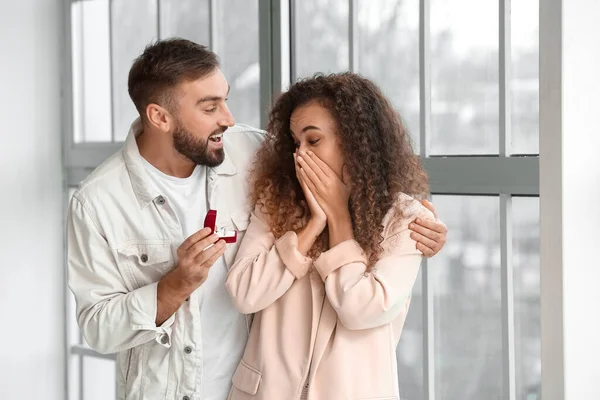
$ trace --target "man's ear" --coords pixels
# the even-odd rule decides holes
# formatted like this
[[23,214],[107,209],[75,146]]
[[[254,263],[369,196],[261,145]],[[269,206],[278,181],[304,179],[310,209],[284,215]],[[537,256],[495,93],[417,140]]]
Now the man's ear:
[[170,111],[163,107],[155,103],[149,103],[146,108],[146,117],[149,123],[153,126],[157,128],[161,131],[166,133],[171,131],[173,127],[174,119]]

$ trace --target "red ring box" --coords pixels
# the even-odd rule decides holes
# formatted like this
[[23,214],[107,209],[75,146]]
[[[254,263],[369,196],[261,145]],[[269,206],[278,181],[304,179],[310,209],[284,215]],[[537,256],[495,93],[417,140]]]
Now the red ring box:
[[227,243],[235,243],[237,240],[237,231],[233,230],[227,230],[224,228],[217,229],[216,226],[217,214],[217,210],[209,210],[205,218],[204,223],[204,227],[209,227],[211,230],[211,234],[216,233],[219,237],[219,238],[223,240]]

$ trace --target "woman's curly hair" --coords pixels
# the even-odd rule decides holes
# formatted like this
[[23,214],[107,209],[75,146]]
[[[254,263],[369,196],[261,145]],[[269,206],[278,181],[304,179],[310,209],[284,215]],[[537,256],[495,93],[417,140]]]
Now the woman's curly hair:
[[[382,223],[387,213],[394,207],[393,221],[398,221],[402,216],[402,205],[398,203],[399,194],[404,193],[417,198],[425,197],[428,192],[428,180],[419,158],[413,151],[410,138],[398,114],[376,85],[362,76],[348,72],[328,75],[317,74],[294,84],[278,98],[270,113],[266,137],[256,156],[251,172],[251,201],[254,206],[259,205],[261,212],[266,215],[272,233],[278,238],[288,231],[302,229],[310,216],[310,211],[296,176],[293,155],[295,147],[290,128],[290,119],[293,111],[300,106],[316,101],[330,112],[337,123],[337,133],[345,163],[345,168],[351,177],[353,184],[349,205],[355,238],[365,252],[371,268],[382,253]],[[328,249],[328,236],[326,228],[308,254],[314,257]]]

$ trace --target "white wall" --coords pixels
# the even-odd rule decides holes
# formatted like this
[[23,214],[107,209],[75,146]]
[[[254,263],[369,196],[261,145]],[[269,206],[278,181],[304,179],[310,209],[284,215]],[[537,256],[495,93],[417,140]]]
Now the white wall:
[[547,400],[577,400],[600,399],[600,312],[600,262],[598,258],[600,215],[600,78],[600,49],[598,45],[600,4],[597,0],[540,0],[541,11],[540,40],[540,181],[541,209],[541,305],[542,339],[542,399]]
[[62,6],[60,0],[2,0],[0,6],[0,295],[0,399],[33,399],[64,400],[63,289],[63,225],[62,221],[63,199],[62,189],[60,80],[62,41]]

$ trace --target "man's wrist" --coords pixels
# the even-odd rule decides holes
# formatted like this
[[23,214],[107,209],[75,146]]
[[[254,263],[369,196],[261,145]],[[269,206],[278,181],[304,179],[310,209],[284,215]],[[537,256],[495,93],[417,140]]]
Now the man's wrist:
[[159,284],[164,288],[164,292],[168,293],[168,297],[177,302],[183,303],[195,289],[194,285],[188,279],[180,268],[176,267],[159,281]]

